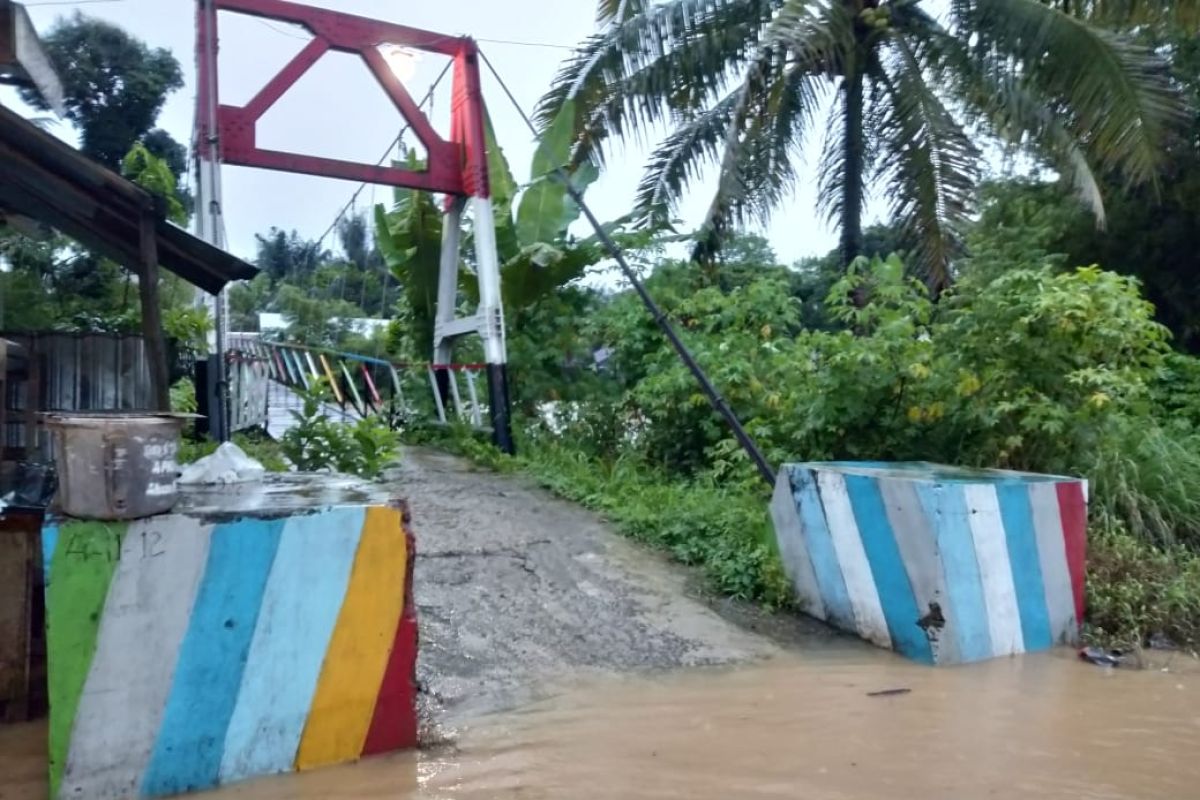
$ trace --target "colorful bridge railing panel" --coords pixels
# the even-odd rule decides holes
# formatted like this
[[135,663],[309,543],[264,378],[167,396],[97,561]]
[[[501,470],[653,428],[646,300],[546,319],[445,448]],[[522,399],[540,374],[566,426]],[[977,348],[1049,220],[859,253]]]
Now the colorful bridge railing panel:
[[411,589],[413,542],[400,509],[388,506],[329,508],[281,519],[247,517],[214,523],[193,515],[173,514],[128,523],[64,522],[44,530],[50,697],[51,797],[111,799],[167,795],[209,788],[251,777],[342,762],[416,745],[415,669],[417,630]]
[[785,464],[779,473],[771,509],[782,561],[805,612],[881,646],[928,664],[959,663],[1077,643],[1083,613],[1087,482],[1070,478],[1001,471],[968,470],[920,463],[838,463]]
[[252,356],[266,377],[278,383],[297,389],[309,389],[318,380],[325,382],[332,399],[341,409],[361,416],[378,415],[396,424],[420,417],[441,425],[456,420],[482,429],[490,414],[486,401],[486,392],[481,385],[486,364],[416,364],[390,361],[382,358],[294,344],[273,342],[243,334],[230,339],[230,347],[242,356]]

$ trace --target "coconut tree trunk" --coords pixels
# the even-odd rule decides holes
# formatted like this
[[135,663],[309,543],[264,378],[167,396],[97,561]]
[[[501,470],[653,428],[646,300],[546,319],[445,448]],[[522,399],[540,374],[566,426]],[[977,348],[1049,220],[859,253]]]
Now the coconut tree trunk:
[[845,94],[843,112],[843,168],[844,173],[842,189],[840,250],[844,267],[848,266],[853,259],[862,254],[864,245],[862,226],[865,158],[864,131],[864,82],[862,72],[852,63],[847,65],[843,88]]

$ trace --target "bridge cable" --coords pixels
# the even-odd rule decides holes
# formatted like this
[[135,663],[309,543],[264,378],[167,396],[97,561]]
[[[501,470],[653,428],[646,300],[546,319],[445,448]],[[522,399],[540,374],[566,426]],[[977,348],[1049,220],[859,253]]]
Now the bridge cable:
[[[696,380],[712,406],[731,428],[736,439],[755,465],[761,477],[772,487],[775,482],[775,472],[758,446],[744,428],[735,413],[713,384],[680,337],[666,315],[652,298],[637,274],[627,262],[621,249],[611,238],[584,200],[581,193],[571,182],[565,170],[560,165],[551,173],[560,181],[593,228],[597,237],[635,290],[642,302],[677,354]],[[480,56],[535,138],[540,138],[537,129],[485,53],[480,49]]]
[[[364,189],[370,184],[365,180],[359,186],[346,204],[339,212],[329,226],[317,241],[318,248],[336,227],[338,223],[350,209]],[[391,142],[384,153],[377,161],[375,166],[382,166],[395,147],[401,143],[404,135],[411,127],[411,122],[407,122],[399,133]],[[418,105],[420,107],[431,101],[434,92],[453,64],[453,61],[448,61]]]

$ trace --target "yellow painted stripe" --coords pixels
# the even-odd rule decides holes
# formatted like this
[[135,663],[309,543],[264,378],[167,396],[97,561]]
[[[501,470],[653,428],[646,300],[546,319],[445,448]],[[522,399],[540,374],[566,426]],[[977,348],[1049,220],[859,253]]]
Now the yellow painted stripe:
[[343,402],[343,395],[334,376],[329,363],[324,354],[319,354],[318,358],[323,367],[331,388],[336,398],[338,403]]
[[375,507],[368,509],[349,584],[326,655],[296,759],[296,767],[301,770],[358,759],[364,745],[403,606],[406,559],[406,543],[399,509]]

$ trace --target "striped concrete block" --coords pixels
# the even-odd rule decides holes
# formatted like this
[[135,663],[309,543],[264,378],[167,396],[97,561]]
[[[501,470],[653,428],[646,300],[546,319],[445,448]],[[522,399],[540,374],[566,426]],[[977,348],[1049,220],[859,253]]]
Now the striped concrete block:
[[972,470],[921,463],[829,462],[788,464],[780,470],[771,507],[780,555],[799,602],[808,614],[913,659],[930,664],[962,663],[1076,643],[1083,614],[1087,481],[1063,477],[993,470]]
[[44,529],[50,707],[51,797],[108,799],[160,796],[205,789],[246,778],[348,761],[367,755],[416,745],[415,671],[416,623],[411,591],[412,541],[399,508],[381,507],[330,507],[279,519],[248,517],[214,523],[201,516],[173,514],[125,523],[63,521]]

